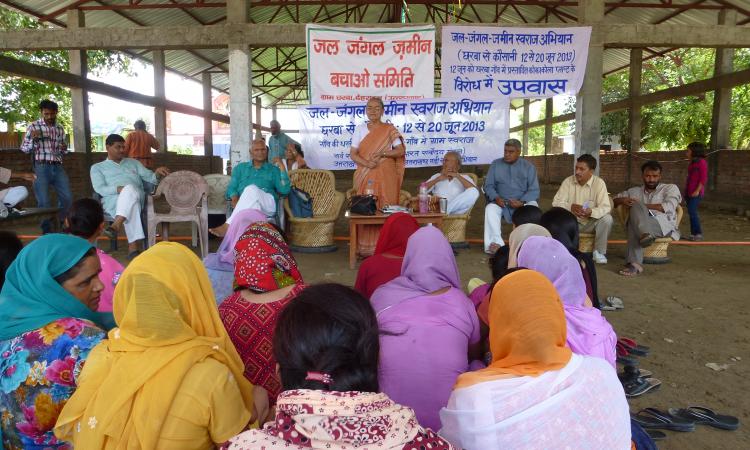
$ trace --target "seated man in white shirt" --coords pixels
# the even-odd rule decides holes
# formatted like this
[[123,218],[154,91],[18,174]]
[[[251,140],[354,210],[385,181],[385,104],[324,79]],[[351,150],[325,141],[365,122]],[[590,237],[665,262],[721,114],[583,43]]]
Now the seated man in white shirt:
[[460,174],[461,162],[461,157],[459,153],[452,151],[445,153],[441,172],[434,175],[426,182],[427,192],[447,199],[447,215],[457,215],[464,214],[470,210],[479,196],[479,191],[469,176]]
[[[4,217],[3,214],[7,215],[9,210],[11,210],[20,202],[27,198],[28,194],[27,188],[23,186],[13,186],[15,187],[0,188],[0,217]],[[34,182],[36,178],[33,173],[25,173],[21,172],[15,173],[8,169],[0,167],[0,185],[8,185],[11,179],[20,179],[31,182]]]
[[599,177],[593,174],[598,164],[595,157],[589,154],[583,154],[576,161],[574,175],[570,176],[563,181],[553,199],[552,206],[564,208],[570,211],[576,216],[580,233],[595,233],[595,243],[592,258],[598,264],[607,264],[606,256],[608,239],[612,226],[611,206],[605,182]]

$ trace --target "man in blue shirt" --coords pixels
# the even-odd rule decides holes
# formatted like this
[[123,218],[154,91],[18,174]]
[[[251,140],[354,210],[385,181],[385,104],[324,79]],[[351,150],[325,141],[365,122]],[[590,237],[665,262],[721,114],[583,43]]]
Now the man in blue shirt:
[[276,120],[272,120],[270,124],[271,135],[268,141],[268,145],[269,149],[268,154],[268,161],[276,165],[276,160],[284,160],[286,150],[289,143],[293,143],[297,144],[298,143],[281,131],[280,123]]
[[501,233],[501,218],[510,224],[512,213],[518,208],[524,205],[531,205],[538,206],[537,202],[540,192],[535,166],[526,160],[520,158],[522,145],[517,139],[508,139],[504,146],[504,157],[493,161],[489,169],[484,185],[484,190],[488,203],[485,210],[484,235],[484,249],[486,253],[494,254],[498,248],[504,245]]
[[231,216],[221,226],[208,230],[213,234],[220,237],[225,235],[235,214],[246,209],[257,209],[263,212],[267,217],[275,217],[280,197],[289,194],[291,185],[285,166],[279,161],[273,164],[268,162],[268,149],[263,139],[255,139],[250,150],[252,161],[238,164],[232,171],[231,180],[228,186],[226,195],[231,201],[234,210]]
[[93,189],[102,196],[103,208],[115,221],[103,231],[109,237],[115,237],[120,228],[124,230],[128,240],[129,259],[139,254],[138,241],[145,239],[141,218],[141,207],[146,194],[143,188],[143,183],[158,184],[157,176],[164,177],[170,173],[166,167],[160,167],[152,171],[148,169],[138,160],[126,157],[125,139],[117,134],[110,134],[105,141],[105,147],[108,154],[108,159],[91,166],[90,173]]

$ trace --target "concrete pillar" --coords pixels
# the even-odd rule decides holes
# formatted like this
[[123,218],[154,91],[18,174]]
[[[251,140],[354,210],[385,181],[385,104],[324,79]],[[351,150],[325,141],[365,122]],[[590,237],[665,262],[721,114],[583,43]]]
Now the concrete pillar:
[[261,121],[262,117],[262,106],[260,96],[256,96],[255,99],[255,116],[254,120],[255,136],[256,139],[261,139],[262,137],[261,127],[262,123]]
[[632,153],[640,151],[641,133],[641,105],[636,99],[641,93],[642,65],[642,58],[643,52],[641,48],[631,48],[630,53],[629,80],[629,97],[630,101],[629,114],[629,128],[630,144],[627,155],[627,184],[631,184],[632,166]]
[[[91,135],[89,115],[89,108],[88,90],[76,88],[71,88],[72,112],[73,142],[72,148],[76,152],[86,152],[86,166],[91,166]],[[84,78],[87,78],[87,54],[85,50],[68,50],[69,64],[69,71]],[[76,9],[67,10],[67,23],[69,29],[82,28],[85,26],[85,19],[84,12]]]
[[[211,86],[212,78],[211,73],[205,71],[202,76],[203,109],[208,112],[212,111],[212,84]],[[204,155],[209,158],[213,158],[213,147],[212,124],[212,120],[207,117],[204,120]],[[210,159],[210,163],[209,171],[213,172],[214,168],[212,165],[212,159]]]
[[272,120],[277,120],[277,107],[274,103],[271,108],[272,116]]
[[[241,162],[250,161],[249,151],[251,138],[252,109],[251,104],[251,88],[252,80],[250,48],[244,45],[230,44],[228,48],[229,52],[229,74],[230,114],[231,124],[230,128],[231,136],[230,162],[233,168]],[[247,23],[249,14],[249,3],[245,0],[227,0],[227,23]]]
[[[163,50],[155,50],[153,54],[154,88],[154,96],[162,99],[166,99],[165,84],[165,58]],[[154,135],[161,145],[158,151],[163,153],[167,152],[167,131],[166,108],[158,106],[154,108],[155,121],[154,119],[155,134]]]
[[[727,88],[714,90],[713,110],[712,115],[710,151],[730,148],[730,132],[731,100],[732,88]],[[733,64],[734,48],[717,48],[715,56],[714,76],[730,73],[733,71]],[[709,159],[710,174],[708,182],[709,191],[715,189],[718,172],[718,153],[713,153]],[[719,13],[718,21],[719,25],[735,25],[737,20],[737,10],[722,9]]]
[[530,99],[524,99],[523,102],[523,118],[522,116],[523,126],[522,142],[523,148],[523,155],[528,155],[529,135],[529,130],[528,126],[529,120],[529,113]]
[[[589,45],[588,59],[583,84],[576,100],[576,109],[575,154],[576,158],[585,153],[592,154],[598,161],[601,135],[602,84],[603,62],[603,45],[601,39],[596,33],[592,33]],[[582,25],[594,25],[603,21],[604,13],[604,0],[578,0],[578,22]],[[599,165],[597,164],[597,176],[599,172]]]
[[549,183],[548,153],[552,151],[553,125],[552,121],[553,115],[553,98],[547,98],[545,104],[545,122],[544,161],[544,168],[543,181],[545,184]]

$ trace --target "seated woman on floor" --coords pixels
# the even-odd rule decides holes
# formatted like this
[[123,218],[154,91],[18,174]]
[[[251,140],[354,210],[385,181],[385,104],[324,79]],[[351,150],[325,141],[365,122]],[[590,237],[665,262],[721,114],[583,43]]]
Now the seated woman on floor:
[[79,370],[87,359],[91,350],[105,337],[105,330],[112,325],[111,314],[106,315],[95,313],[103,287],[97,276],[100,269],[99,260],[91,244],[75,236],[60,234],[47,234],[29,243],[9,266],[0,296],[0,417],[1,447],[17,449],[28,448],[71,448],[68,443],[58,439],[52,432],[60,410],[75,390],[80,381]]
[[56,437],[72,442],[76,449],[150,449],[171,450],[212,449],[242,430],[259,416],[265,414],[268,403],[261,388],[255,388],[242,376],[242,363],[220,320],[207,276],[200,261],[190,249],[179,243],[160,242],[132,260],[115,290],[114,314],[118,327],[109,332],[108,337],[93,349],[80,376],[79,387],[63,409],[55,427]]
[[441,435],[455,445],[468,450],[507,449],[578,449],[625,450],[631,448],[629,408],[621,385],[612,367],[600,358],[573,354],[566,344],[566,323],[562,305],[554,287],[544,275],[530,270],[519,270],[505,276],[493,289],[490,305],[490,340],[492,363],[485,369],[460,375],[446,408],[441,411],[442,428]]
[[380,232],[373,255],[364,260],[359,268],[354,288],[367,298],[371,297],[373,292],[379,287],[397,277],[401,274],[402,263],[409,237],[419,229],[419,225],[411,215],[404,213],[394,213],[387,218]]
[[411,409],[396,403],[379,390],[378,379],[379,331],[376,317],[368,301],[353,289],[335,284],[323,284],[306,288],[281,314],[273,341],[273,347],[284,391],[279,395],[275,419],[265,424],[262,430],[249,430],[232,439],[225,448],[233,450],[268,449],[331,449],[344,450],[362,448],[374,448],[406,450],[431,449],[441,450],[454,448],[430,430],[422,428]]
[[547,229],[554,238],[562,243],[573,257],[574,256],[579,263],[586,286],[587,295],[594,307],[600,308],[600,302],[598,296],[598,283],[595,265],[591,255],[579,251],[579,226],[576,217],[569,211],[563,208],[557,207],[553,207],[542,215],[540,224]]
[[587,304],[585,285],[578,262],[561,243],[552,238],[534,236],[528,238],[523,244],[518,254],[518,266],[523,267],[540,272],[552,282],[562,301],[567,325],[567,344],[575,354],[601,357],[615,367],[617,337],[612,327],[599,310]]
[[234,262],[235,256],[234,251],[236,243],[245,231],[252,223],[259,222],[267,222],[267,217],[263,212],[255,209],[248,209],[238,212],[223,238],[218,250],[214,253],[210,253],[204,258],[203,263],[206,269],[209,279],[211,283],[217,304],[219,304],[234,292],[233,286],[234,280]]
[[[91,198],[83,198],[73,202],[65,221],[66,232],[85,239],[95,246],[97,239],[106,225],[104,221],[104,211],[100,202]],[[124,269],[120,263],[102,250],[97,248],[96,253],[99,259],[101,267],[99,278],[104,287],[101,292],[98,312],[112,312],[112,301],[115,287]]]
[[254,385],[262,387],[268,391],[270,405],[274,405],[281,388],[271,345],[279,314],[304,288],[303,280],[290,250],[279,232],[270,223],[256,223],[249,226],[236,243],[234,271],[236,291],[220,304],[219,309],[220,317],[228,333],[244,364],[244,376]]
[[435,429],[440,427],[439,411],[446,404],[457,377],[470,369],[470,362],[481,359],[480,332],[478,319],[474,306],[461,289],[459,271],[449,242],[437,227],[427,226],[420,229],[409,238],[401,275],[377,289],[370,299],[382,331],[379,378],[381,390],[396,401],[414,409],[420,422],[426,426]]

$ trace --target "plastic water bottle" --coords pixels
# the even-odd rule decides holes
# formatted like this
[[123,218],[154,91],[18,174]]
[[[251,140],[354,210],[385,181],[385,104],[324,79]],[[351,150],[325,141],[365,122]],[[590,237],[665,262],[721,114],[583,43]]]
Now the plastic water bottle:
[[369,181],[368,179],[367,185],[365,191],[365,195],[373,195],[375,194],[374,187],[374,182],[371,178]]
[[429,196],[427,192],[427,188],[426,183],[421,183],[419,187],[418,201],[419,203],[419,213],[424,214],[429,212]]

